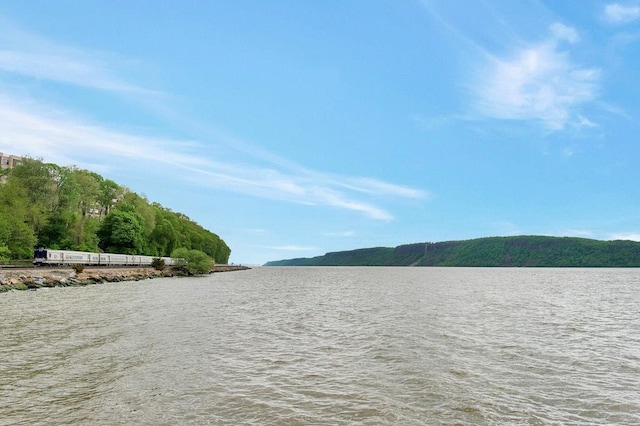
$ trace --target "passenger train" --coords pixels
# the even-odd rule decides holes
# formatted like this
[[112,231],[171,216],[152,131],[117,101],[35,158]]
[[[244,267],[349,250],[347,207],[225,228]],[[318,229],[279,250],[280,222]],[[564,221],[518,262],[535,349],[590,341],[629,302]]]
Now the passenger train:
[[[155,256],[134,255],[103,253],[96,253],[75,251],[55,250],[42,248],[34,250],[34,265],[54,265],[59,266],[76,264],[106,266],[150,266]],[[166,266],[172,266],[175,262],[173,258],[167,257],[159,257],[164,260]]]

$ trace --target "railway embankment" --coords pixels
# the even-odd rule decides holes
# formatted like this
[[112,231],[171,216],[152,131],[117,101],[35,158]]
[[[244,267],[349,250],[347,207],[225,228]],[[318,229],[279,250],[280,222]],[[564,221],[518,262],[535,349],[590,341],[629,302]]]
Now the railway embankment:
[[[0,293],[12,290],[24,290],[53,287],[83,286],[111,282],[136,281],[164,277],[175,277],[185,275],[169,268],[161,271],[151,268],[128,268],[124,267],[111,269],[103,268],[87,268],[78,274],[72,268],[39,268],[17,269],[6,269],[0,270]],[[211,273],[236,271],[250,269],[244,266],[234,265],[217,265]]]

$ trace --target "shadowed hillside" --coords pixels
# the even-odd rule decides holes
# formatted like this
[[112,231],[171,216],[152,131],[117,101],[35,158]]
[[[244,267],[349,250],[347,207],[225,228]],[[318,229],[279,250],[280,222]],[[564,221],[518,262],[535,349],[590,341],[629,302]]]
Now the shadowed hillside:
[[323,256],[275,261],[269,262],[264,266],[446,266],[469,267],[640,267],[640,243],[632,241],[603,241],[583,238],[536,236],[516,236],[514,237],[491,237],[468,240],[410,244],[389,248],[380,247],[328,253]]

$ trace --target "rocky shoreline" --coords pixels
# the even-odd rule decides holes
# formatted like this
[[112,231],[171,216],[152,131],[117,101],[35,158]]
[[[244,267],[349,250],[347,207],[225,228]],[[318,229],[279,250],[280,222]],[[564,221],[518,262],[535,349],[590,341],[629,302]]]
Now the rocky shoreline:
[[[108,282],[135,281],[164,277],[185,276],[169,268],[161,271],[150,268],[86,269],[80,273],[76,273],[72,268],[62,269],[35,268],[33,269],[9,270],[0,270],[0,293],[12,290],[24,290],[53,287],[83,286]],[[221,265],[210,273],[243,270],[250,268],[241,266]]]

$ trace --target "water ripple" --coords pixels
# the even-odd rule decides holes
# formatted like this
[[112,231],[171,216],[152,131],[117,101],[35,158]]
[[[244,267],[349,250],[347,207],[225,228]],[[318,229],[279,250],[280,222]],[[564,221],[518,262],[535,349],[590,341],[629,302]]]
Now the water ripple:
[[506,424],[556,425],[579,424],[640,424],[640,402],[637,395],[640,365],[640,283],[635,270],[562,269],[400,268],[259,268],[249,271],[191,279],[170,279],[0,294],[3,322],[0,333],[0,425],[77,424],[136,424],[361,425]]

